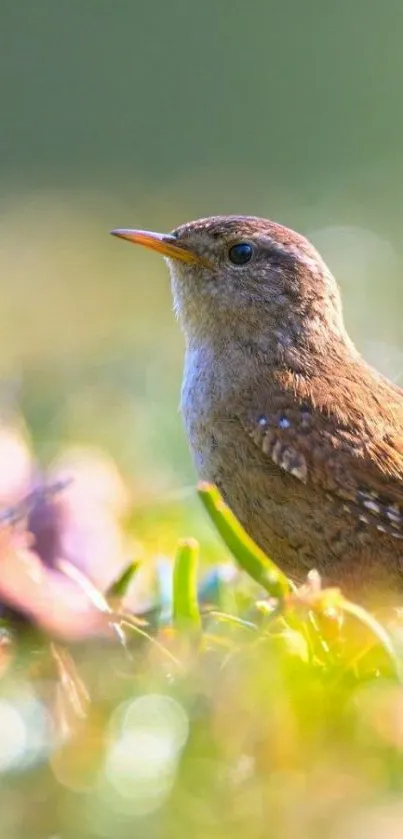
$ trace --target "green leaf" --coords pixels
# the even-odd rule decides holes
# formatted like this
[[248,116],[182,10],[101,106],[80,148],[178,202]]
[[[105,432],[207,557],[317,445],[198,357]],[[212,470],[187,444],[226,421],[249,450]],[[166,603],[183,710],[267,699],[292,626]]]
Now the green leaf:
[[138,562],[132,562],[127,565],[116,580],[109,587],[106,594],[107,599],[119,600],[123,599],[139,567],[140,563]]
[[[370,631],[373,637],[380,645],[391,663],[395,673],[396,677],[401,685],[403,682],[403,670],[402,663],[396,651],[391,637],[385,628],[374,616],[361,606],[342,597],[342,608],[347,615],[357,620]],[[364,647],[363,652],[366,652]]]
[[193,539],[186,539],[178,542],[174,565],[173,578],[173,595],[172,610],[174,626],[180,631],[200,631],[201,621],[197,593],[197,568],[199,552],[199,547],[197,541]]
[[217,530],[241,568],[246,572],[273,597],[283,599],[290,590],[290,583],[284,574],[265,554],[248,535],[223,500],[217,488],[213,485],[203,482],[198,485],[198,493],[204,506],[213,522]]

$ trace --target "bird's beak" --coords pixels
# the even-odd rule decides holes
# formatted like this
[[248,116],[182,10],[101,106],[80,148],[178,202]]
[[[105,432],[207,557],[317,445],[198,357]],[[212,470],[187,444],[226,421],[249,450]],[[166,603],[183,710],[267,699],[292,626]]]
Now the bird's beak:
[[167,234],[162,234],[149,231],[122,228],[124,229],[115,229],[111,231],[111,234],[120,238],[125,239],[135,244],[139,244],[153,250],[157,251],[166,257],[188,263],[197,264],[207,264],[205,260],[199,255],[178,241],[174,236]]

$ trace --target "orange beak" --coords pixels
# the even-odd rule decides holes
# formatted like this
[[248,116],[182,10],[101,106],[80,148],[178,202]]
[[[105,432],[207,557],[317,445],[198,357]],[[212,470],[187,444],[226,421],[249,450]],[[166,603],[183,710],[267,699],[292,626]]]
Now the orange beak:
[[130,229],[115,229],[111,231],[111,234],[120,238],[125,239],[133,243],[142,245],[158,252],[167,257],[188,263],[197,264],[208,265],[207,261],[178,241],[174,236],[167,234],[161,234],[149,231]]

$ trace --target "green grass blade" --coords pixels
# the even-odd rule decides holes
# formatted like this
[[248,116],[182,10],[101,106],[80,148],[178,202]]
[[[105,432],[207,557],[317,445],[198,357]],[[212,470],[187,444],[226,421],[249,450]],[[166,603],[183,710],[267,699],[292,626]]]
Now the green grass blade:
[[240,566],[244,570],[273,597],[281,599],[290,591],[290,584],[287,578],[283,573],[265,554],[246,533],[232,512],[224,502],[217,488],[210,484],[203,482],[198,485],[198,494],[203,504],[220,535]]
[[180,631],[200,631],[201,621],[197,593],[197,570],[199,551],[198,543],[193,539],[179,540],[174,563],[172,610],[174,626]]
[[140,563],[138,562],[132,562],[127,565],[116,580],[109,587],[106,594],[107,599],[120,600],[125,596],[130,585],[139,567]]
[[376,641],[381,646],[392,665],[398,680],[401,685],[403,682],[403,668],[402,663],[396,651],[391,637],[385,628],[374,616],[361,606],[348,600],[343,597],[342,604],[342,608],[347,615],[357,620],[368,629]]

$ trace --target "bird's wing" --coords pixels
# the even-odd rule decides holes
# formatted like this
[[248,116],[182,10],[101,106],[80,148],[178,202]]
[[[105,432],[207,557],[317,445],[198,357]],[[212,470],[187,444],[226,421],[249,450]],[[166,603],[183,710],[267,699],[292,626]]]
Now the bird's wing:
[[248,412],[243,419],[244,428],[254,441],[275,464],[298,480],[315,485],[339,501],[345,509],[366,523],[399,538],[403,538],[403,392],[367,368],[360,369],[361,378],[358,390],[351,378],[333,382],[325,376],[301,380],[294,376],[285,377],[277,389],[271,389],[258,410]]

